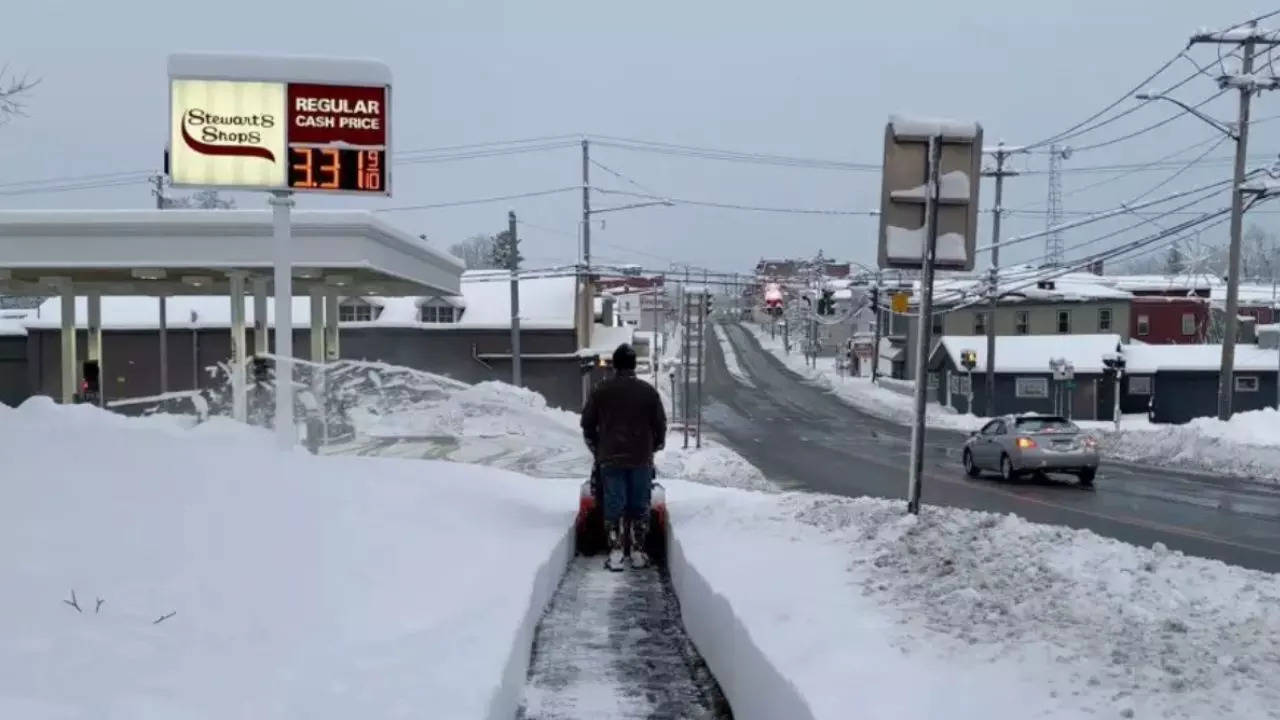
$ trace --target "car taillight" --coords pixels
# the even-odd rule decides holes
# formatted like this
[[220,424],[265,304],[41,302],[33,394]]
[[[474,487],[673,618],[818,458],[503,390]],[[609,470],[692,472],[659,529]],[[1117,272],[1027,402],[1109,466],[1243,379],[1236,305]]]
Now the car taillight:
[[1095,448],[1097,444],[1097,439],[1091,436],[1087,436],[1083,438],[1083,443],[1085,447],[1091,448]]
[[1017,447],[1021,449],[1027,449],[1036,447],[1036,442],[1031,437],[1018,437],[1016,441]]

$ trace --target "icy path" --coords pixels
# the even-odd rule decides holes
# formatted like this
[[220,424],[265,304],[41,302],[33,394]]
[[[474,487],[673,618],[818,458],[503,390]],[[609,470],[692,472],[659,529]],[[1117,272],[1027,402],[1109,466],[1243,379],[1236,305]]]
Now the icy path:
[[536,632],[525,699],[517,720],[619,719],[670,720],[731,720],[732,715],[713,677],[684,632],[675,596],[666,573],[655,568],[614,572],[604,570],[601,557],[576,557],[571,563]]

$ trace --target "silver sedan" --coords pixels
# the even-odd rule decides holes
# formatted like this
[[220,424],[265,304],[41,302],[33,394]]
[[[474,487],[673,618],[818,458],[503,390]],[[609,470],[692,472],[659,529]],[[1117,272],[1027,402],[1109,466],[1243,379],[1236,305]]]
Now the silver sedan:
[[1096,438],[1084,432],[1076,425],[1063,417],[1046,415],[1020,415],[995,418],[978,431],[971,434],[964,446],[963,461],[966,472],[972,477],[977,477],[985,470],[997,470],[1004,479],[1011,480],[1028,472],[1057,472],[1075,474],[1083,485],[1092,485],[1099,463]]

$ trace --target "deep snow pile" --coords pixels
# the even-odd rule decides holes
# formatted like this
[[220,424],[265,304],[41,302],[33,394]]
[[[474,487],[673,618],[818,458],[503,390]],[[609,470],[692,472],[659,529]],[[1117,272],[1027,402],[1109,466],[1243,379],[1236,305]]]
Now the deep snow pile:
[[682,502],[672,506],[677,545],[673,572],[690,632],[736,708],[749,703],[778,717],[846,718],[854,707],[865,718],[1175,717],[1280,717],[1280,578],[1166,550],[1135,547],[1082,531],[1029,523],[1015,517],[930,507],[917,519],[904,514],[901,502],[799,494],[765,495],[682,486]]
[[1141,463],[1203,470],[1280,482],[1280,414],[1274,409],[1268,409],[1239,413],[1226,422],[1213,418],[1198,418],[1184,425],[1145,425],[1135,429],[1126,429],[1123,421],[1121,433],[1110,432],[1101,435],[1103,449],[1110,456]]
[[0,405],[0,454],[4,459],[0,513],[0,637],[0,717],[29,719],[78,717],[195,718],[512,717],[519,699],[532,629],[565,561],[577,483],[531,480],[489,468],[435,462],[329,458],[274,451],[269,433],[215,421],[187,430],[172,418],[127,419],[84,406],[59,407],[37,398],[14,410]]
[[[334,454],[396,455],[403,457],[434,457],[489,465],[540,477],[587,477],[592,460],[583,442],[577,414],[549,407],[541,394],[495,381],[468,386],[417,371],[397,369],[399,395],[390,403],[371,393],[347,410],[356,434],[354,440],[331,448]],[[707,484],[769,491],[775,487],[754,467],[733,450],[704,437],[702,449],[683,449],[683,435],[673,432],[668,436],[667,448],[655,457],[659,478],[679,478]],[[381,368],[379,381],[385,383],[392,371]],[[405,387],[422,388],[416,394]]]

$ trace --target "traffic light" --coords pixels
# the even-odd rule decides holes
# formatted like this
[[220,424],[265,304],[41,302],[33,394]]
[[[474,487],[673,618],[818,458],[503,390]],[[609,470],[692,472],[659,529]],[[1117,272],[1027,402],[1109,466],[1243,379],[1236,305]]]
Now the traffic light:
[[977,363],[977,356],[975,351],[971,350],[963,350],[961,353],[961,364],[968,370],[973,370]]
[[834,291],[830,289],[823,289],[821,295],[818,305],[818,315],[835,315]]
[[708,293],[705,297],[705,314],[710,315],[713,310],[713,297]]

